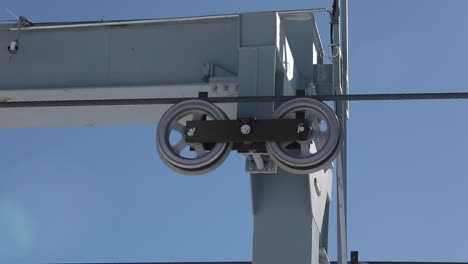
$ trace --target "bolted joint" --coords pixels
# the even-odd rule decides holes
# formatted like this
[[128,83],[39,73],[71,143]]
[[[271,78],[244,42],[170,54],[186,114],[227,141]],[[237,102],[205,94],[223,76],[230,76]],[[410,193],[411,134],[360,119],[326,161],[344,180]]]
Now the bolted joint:
[[305,128],[303,123],[301,123],[298,125],[297,132],[299,134],[305,131]]
[[187,136],[192,137],[195,135],[196,128],[189,128],[186,133]]
[[248,124],[243,124],[240,128],[241,133],[245,135],[247,135],[251,133],[252,129],[250,125]]
[[16,55],[16,53],[17,53],[19,49],[18,42],[16,41],[12,41],[8,47],[8,50],[11,55]]

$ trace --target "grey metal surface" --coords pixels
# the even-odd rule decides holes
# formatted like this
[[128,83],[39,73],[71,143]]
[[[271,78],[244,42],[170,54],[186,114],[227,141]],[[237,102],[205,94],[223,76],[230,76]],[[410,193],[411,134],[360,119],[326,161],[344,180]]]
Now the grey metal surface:
[[[277,174],[251,174],[252,203],[254,219],[253,254],[253,263],[258,264],[310,263],[312,234],[310,230],[311,216],[307,186],[308,178],[289,174],[279,169]],[[241,15],[241,22],[242,28],[249,28],[245,35],[241,29],[241,43],[239,63],[239,96],[270,96],[275,95],[276,76],[277,36],[280,32],[278,15],[265,13],[263,18],[250,15]],[[270,118],[273,111],[273,103],[263,103],[259,104],[238,104],[238,117],[255,116],[259,118]],[[268,32],[270,35],[258,38],[250,32]],[[258,23],[259,19],[271,21],[267,24]]]
[[[233,72],[237,73],[238,41],[238,22],[236,18],[223,18],[207,21],[171,22],[156,24],[146,24],[55,29],[22,32],[20,50],[10,63],[7,50],[0,52],[0,89],[23,89],[109,86],[175,84],[188,84],[201,82],[201,67],[203,63],[216,63]],[[16,32],[0,31],[0,43],[9,43]]]
[[[226,87],[237,86],[236,77],[239,71],[240,48],[248,48],[248,43],[240,44],[240,34],[265,39],[248,28],[241,34],[242,27],[238,14],[231,15],[172,19],[69,23],[40,23],[34,27],[22,28],[20,39],[20,50],[10,61],[10,54],[7,49],[0,50],[0,101],[55,100],[78,100],[171,97],[197,96],[194,88],[209,92],[211,96],[223,96],[222,90]],[[157,123],[166,106],[92,106],[67,108],[55,106],[41,109],[28,108],[20,109],[5,109],[0,112],[1,127],[94,126],[98,125],[147,124]],[[310,46],[315,45],[310,37],[302,38],[313,34],[315,27],[310,27],[312,19],[304,21],[294,21],[294,26],[285,26],[294,54],[310,54]],[[211,64],[228,73],[231,77],[227,84],[216,87],[217,77],[211,78],[207,84],[202,70],[205,64]],[[17,36],[17,24],[0,24],[0,42],[7,47]],[[313,61],[308,56],[295,56],[295,62],[298,66],[293,71],[303,71],[299,67],[310,68]],[[295,10],[278,14],[289,18],[300,17],[316,10],[299,11]],[[248,16],[259,17],[257,23],[267,23],[268,13],[278,16],[276,12],[249,13]],[[272,32],[262,32],[271,40],[276,38]],[[303,83],[300,78],[296,78],[297,86]],[[224,96],[237,95],[233,93]]]
[[[200,67],[205,63],[214,63],[235,74],[238,68],[239,24],[238,15],[229,15],[204,18],[188,18],[160,20],[116,22],[110,23],[97,23],[92,27],[81,24],[54,24],[55,28],[37,30],[23,29],[20,40],[21,44],[20,51],[9,64],[10,55],[6,49],[0,52],[0,77],[9,77],[0,79],[0,90],[7,89],[86,87],[122,85],[169,84],[200,83]],[[311,37],[314,31],[313,18],[309,21],[294,21],[294,25],[286,28],[292,43],[303,43],[301,47],[292,46],[295,53],[301,52],[310,53]],[[7,47],[16,37],[15,25],[3,25],[0,29],[0,43],[5,43]],[[268,42],[268,38],[277,38],[270,32],[253,32],[247,27],[242,34]],[[307,60],[308,56],[295,58],[301,66],[310,68],[311,62]],[[261,18],[258,23],[270,23]],[[242,43],[241,47],[247,47],[250,43]],[[253,18],[263,13],[252,13]],[[265,12],[265,14],[277,14],[274,12]]]
[[292,53],[296,55],[295,59],[298,57],[296,61],[300,74],[306,79],[311,80],[313,77],[313,64],[305,60],[298,58],[301,57],[319,60],[319,56],[313,55],[322,53],[323,48],[319,37],[319,33],[313,16],[310,15],[301,21],[294,17],[282,16],[282,23],[291,48]]
[[313,70],[313,87],[316,91],[318,95],[327,95],[334,94],[333,85],[333,65],[331,64],[318,64],[314,66]]
[[[52,127],[75,126],[120,125],[145,124],[156,124],[164,112],[169,108],[170,104],[148,104],[144,105],[120,104],[106,106],[93,103],[85,105],[81,105],[57,107],[57,105],[37,108],[33,107],[17,108],[8,108],[0,110],[0,128],[23,127]],[[0,90],[0,101],[14,102],[19,103],[26,101],[35,101],[50,100],[55,102],[66,101],[70,104],[70,100],[119,100],[145,99],[157,97],[159,101],[168,98],[175,98],[180,99],[197,97],[199,92],[207,92],[211,98],[222,96],[234,96],[238,93],[215,88],[222,85],[215,83],[200,83],[191,85],[143,86],[129,86],[76,88],[58,89]],[[218,104],[230,118],[235,118],[237,109],[236,104],[229,103],[225,104]],[[222,84],[223,88],[229,84]]]
[[247,173],[258,174],[273,173],[277,173],[277,168],[278,170],[277,164],[272,161],[268,154],[264,153],[256,153],[252,152],[246,154],[246,159],[245,170]]
[[[251,174],[252,202],[254,220],[253,264],[311,263],[318,264],[322,225],[328,219],[324,215],[326,204],[329,200],[331,181],[331,174],[320,173],[316,175],[303,174],[299,175],[294,175],[278,168],[278,174]],[[241,43],[249,46],[240,48],[239,69],[239,96],[271,96],[294,95],[296,89],[300,89],[305,82],[297,59],[303,53],[295,53],[287,35],[282,31],[287,28],[279,21],[277,16],[265,14],[271,22],[268,29],[264,29],[265,24],[257,23],[256,18],[241,15],[241,24],[256,32],[266,31],[271,36],[272,27],[276,30],[276,38],[270,39],[271,43],[266,43],[263,37],[260,41],[250,34],[243,35]],[[238,104],[238,116],[256,116],[260,118],[271,118],[275,106],[270,102],[253,104],[243,103]],[[312,62],[318,61],[312,57],[314,53],[304,53],[309,55],[302,58]],[[315,43],[310,42],[309,50]],[[317,193],[317,188],[322,191]],[[315,187],[314,181],[319,187]]]
[[[294,96],[247,96],[235,97],[231,96],[225,97],[212,97],[204,99],[209,102],[221,104],[236,103],[257,103],[274,102],[279,103],[297,99],[304,98],[322,101],[331,101],[335,102],[348,101],[380,101],[419,100],[453,100],[468,99],[468,93],[462,92],[456,92],[454,93],[407,93],[399,94],[395,93],[389,94],[359,94],[337,95],[316,95]],[[77,100],[61,100],[17,101],[0,101],[0,108],[36,108],[59,107],[96,106],[124,106],[147,105],[169,105],[184,102],[184,101],[197,99],[200,97],[169,97],[167,98],[143,98],[127,99],[95,99],[89,100],[85,99]]]
[[308,175],[295,175],[279,169],[277,174],[253,174],[251,177],[251,186],[253,194],[254,220],[254,236],[253,263],[258,264],[310,263],[312,263],[312,249],[319,246],[313,243],[313,238],[319,234],[313,234],[312,216],[310,196],[309,179]]

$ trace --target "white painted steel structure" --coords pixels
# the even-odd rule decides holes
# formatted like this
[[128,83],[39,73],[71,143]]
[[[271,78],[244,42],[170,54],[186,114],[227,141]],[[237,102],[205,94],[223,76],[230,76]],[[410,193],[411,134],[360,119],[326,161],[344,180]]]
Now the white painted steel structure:
[[[210,97],[223,96],[257,96],[294,95],[298,89],[305,89],[308,94],[339,94],[348,92],[346,46],[341,46],[339,24],[334,24],[334,48],[341,50],[331,65],[325,65],[322,57],[323,47],[314,17],[314,12],[329,12],[326,8],[294,11],[249,13],[220,16],[154,20],[70,23],[44,23],[20,28],[16,25],[0,25],[0,44],[7,46],[16,41],[19,48],[13,56],[7,49],[0,51],[0,101],[72,100],[195,97],[201,92],[207,92]],[[301,263],[328,264],[327,246],[328,242],[328,213],[332,193],[333,171],[338,173],[339,264],[346,263],[346,150],[345,145],[334,170],[330,167],[312,174],[295,175],[278,169],[278,173],[251,174],[251,182],[254,223],[253,264]],[[170,105],[130,105],[126,106],[97,106],[22,108],[0,109],[0,128],[25,127],[88,126],[126,124],[156,124]],[[273,103],[217,104],[230,118],[245,117],[270,118],[275,107]],[[336,113],[346,134],[347,104],[336,103]],[[342,32],[345,40],[347,35],[345,28]],[[343,6],[346,14],[346,0]]]

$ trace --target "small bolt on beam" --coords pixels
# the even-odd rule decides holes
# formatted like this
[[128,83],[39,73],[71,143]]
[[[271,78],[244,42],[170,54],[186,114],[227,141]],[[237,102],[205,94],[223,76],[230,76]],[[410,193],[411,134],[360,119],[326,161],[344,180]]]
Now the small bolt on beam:
[[18,42],[16,41],[12,41],[8,47],[8,52],[9,50],[10,55],[16,55],[16,54],[19,49]]

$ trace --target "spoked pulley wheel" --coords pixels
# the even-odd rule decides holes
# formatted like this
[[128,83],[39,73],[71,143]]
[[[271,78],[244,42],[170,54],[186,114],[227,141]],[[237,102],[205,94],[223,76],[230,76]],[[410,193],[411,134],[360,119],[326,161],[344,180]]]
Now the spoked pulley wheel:
[[286,171],[296,174],[312,173],[320,170],[333,161],[339,151],[341,144],[341,128],[337,117],[333,110],[326,104],[317,100],[306,98],[299,98],[287,102],[280,106],[273,114],[273,119],[306,119],[308,123],[303,126],[309,126],[310,132],[307,140],[299,141],[276,142],[266,141],[266,148],[272,159],[276,162],[278,166]]
[[190,175],[198,175],[206,173],[215,169],[226,159],[232,149],[232,143],[224,142],[217,143],[208,147],[201,143],[188,143],[185,141],[186,133],[195,133],[197,132],[186,128],[186,122],[194,120],[224,120],[229,119],[223,111],[213,104],[202,100],[195,100],[184,101],[173,106],[164,113],[158,125],[157,134],[157,149],[162,160],[172,169],[179,173]]

